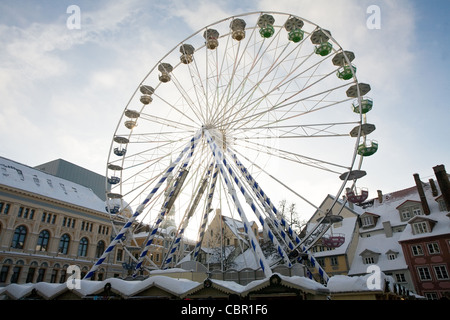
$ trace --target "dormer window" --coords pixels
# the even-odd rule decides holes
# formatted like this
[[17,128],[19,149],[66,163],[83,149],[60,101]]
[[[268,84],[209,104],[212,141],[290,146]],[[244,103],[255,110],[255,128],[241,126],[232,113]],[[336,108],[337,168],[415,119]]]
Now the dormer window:
[[375,225],[374,224],[373,217],[371,216],[367,216],[362,218],[362,223],[363,227],[367,227]]
[[378,215],[367,212],[365,212],[360,216],[361,222],[361,224],[363,228],[367,228],[374,227],[376,224],[380,216]]
[[397,259],[399,252],[393,251],[394,250],[390,250],[386,252],[386,253],[388,260],[393,260]]
[[404,220],[409,220],[411,217],[411,213],[409,209],[410,208],[401,210],[401,219]]
[[425,222],[419,222],[412,224],[413,229],[413,233],[416,234],[420,234],[430,232],[428,229],[428,224]]
[[431,232],[434,226],[437,222],[433,220],[423,216],[417,216],[413,218],[407,223],[411,224],[412,229],[412,233],[415,235],[418,234],[422,234]]
[[368,249],[365,249],[364,251],[360,253],[361,258],[362,257],[364,265],[365,264],[376,264],[380,255],[380,253],[372,251]]
[[407,200],[396,208],[399,212],[400,217],[402,222],[407,221],[416,216],[422,216],[423,214],[423,210],[420,201],[408,200]]

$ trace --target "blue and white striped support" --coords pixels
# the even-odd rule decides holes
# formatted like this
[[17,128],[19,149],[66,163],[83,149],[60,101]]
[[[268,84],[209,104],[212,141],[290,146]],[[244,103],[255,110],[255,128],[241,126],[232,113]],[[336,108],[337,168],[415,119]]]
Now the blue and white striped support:
[[[278,211],[275,206],[265,192],[261,189],[260,185],[256,182],[249,172],[237,158],[236,154],[232,154],[233,159],[234,159],[237,166],[239,167],[246,178],[249,184],[258,196],[258,197],[262,202],[263,205],[268,205],[274,214],[276,216],[271,216],[273,222],[279,229],[283,239],[287,239],[285,232],[281,226],[285,227],[288,233],[294,241],[298,244],[302,241],[295,232],[287,221],[282,217],[278,217]],[[295,248],[290,245],[288,247],[292,250]]]
[[[245,177],[248,184],[250,186],[257,197],[266,210],[266,212],[272,222],[287,245],[290,250],[294,250],[295,247],[291,239],[285,231],[281,223],[276,215],[277,210],[265,193],[262,190],[257,182],[253,178],[246,168],[245,168],[241,162],[239,162],[235,154],[231,154],[237,166],[241,171]],[[297,235],[298,243],[301,242]]]
[[[292,242],[281,227],[276,215],[277,215],[277,209],[270,200],[266,193],[262,190],[260,186],[254,179],[242,163],[238,159],[236,155],[229,149],[228,149],[232,156],[236,164],[241,170],[245,177],[246,177],[247,181],[257,195],[259,199],[264,201],[262,205],[266,204],[269,205],[275,215],[276,216],[271,216],[271,218],[283,238],[288,243],[288,247],[292,250],[295,249]],[[283,218],[280,224],[288,228],[288,232],[295,241],[300,248],[300,250],[308,255],[308,260],[315,269],[324,280],[326,283],[330,279],[324,270],[316,260],[312,254],[304,245],[300,244],[301,242],[300,238],[285,220]],[[271,213],[268,211],[269,215]]]
[[[147,239],[145,246],[140,255],[133,274],[133,278],[137,276],[138,271],[141,269],[144,259],[147,254],[156,234],[160,224],[164,219],[164,217],[169,208],[167,208],[168,203],[173,199],[170,199],[174,196],[178,196],[173,194],[175,190],[178,182],[179,184],[179,179],[175,183],[175,187],[166,199],[162,209],[159,214],[155,223]],[[193,153],[198,141],[196,139],[191,141],[191,149],[187,157],[181,167],[180,172],[178,178],[181,178],[183,174],[185,175],[189,174],[187,170],[185,170],[189,162],[192,157]]]
[[227,172],[224,167],[221,161],[224,157],[224,155],[220,148],[213,140],[209,132],[206,128],[204,131],[205,136],[214,156],[222,176],[227,186],[229,192],[235,205],[239,215],[241,218],[244,225],[244,229],[250,241],[253,251],[258,262],[266,277],[270,277],[272,275],[272,271],[269,265],[266,260],[264,255],[254,234],[246,217],[241,205],[239,201],[235,190],[232,185],[231,181],[229,180]]
[[185,148],[181,152],[177,159],[173,162],[171,164],[167,170],[157,184],[145,199],[138,207],[133,215],[129,219],[109,245],[102,255],[97,261],[83,279],[91,279],[94,274],[99,267],[104,261],[131,226],[137,217],[141,214],[144,209],[146,204],[148,203],[158,190],[159,188],[164,182],[175,167],[188,151],[195,142],[199,139],[201,135],[201,131],[198,131]]
[[193,260],[196,261],[199,255],[199,254],[203,240],[208,220],[208,216],[211,209],[211,205],[214,193],[218,175],[218,171],[219,169],[217,165],[215,165],[215,167],[213,175],[211,184],[210,184],[208,196],[207,203],[199,231],[198,240],[194,249]]
[[187,227],[191,217],[192,217],[206,188],[209,178],[213,164],[211,164],[207,172],[205,177],[202,181],[196,196],[190,208],[186,212],[185,216],[184,216],[177,233],[175,241],[171,245],[168,251],[167,257],[164,260],[162,267],[162,269],[166,269],[166,266],[172,262],[173,257],[178,250],[184,233]]
[[250,206],[253,211],[261,224],[263,228],[267,233],[270,240],[276,247],[277,251],[281,258],[285,261],[286,265],[290,268],[292,266],[287,254],[286,254],[284,249],[282,248],[277,239],[274,235],[272,231],[265,221],[258,209],[255,205],[251,196],[247,193],[245,189],[240,182],[240,181],[224,157],[223,159],[223,163],[227,169],[229,174],[236,184],[244,197],[245,197],[247,202]]

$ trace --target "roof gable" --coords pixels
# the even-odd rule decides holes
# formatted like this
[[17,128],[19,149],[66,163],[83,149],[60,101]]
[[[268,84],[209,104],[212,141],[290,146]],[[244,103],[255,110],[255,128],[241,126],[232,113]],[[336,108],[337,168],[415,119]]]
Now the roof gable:
[[396,209],[400,209],[402,207],[409,205],[414,205],[421,204],[421,202],[416,200],[406,200],[396,207]]

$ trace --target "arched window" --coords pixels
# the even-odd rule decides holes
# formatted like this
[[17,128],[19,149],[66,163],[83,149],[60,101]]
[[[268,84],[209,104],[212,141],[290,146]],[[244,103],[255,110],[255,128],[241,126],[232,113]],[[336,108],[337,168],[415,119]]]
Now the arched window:
[[68,254],[69,245],[70,241],[70,236],[67,234],[65,234],[61,236],[59,244],[58,252],[62,254]]
[[83,256],[83,257],[87,256],[88,241],[86,237],[85,237],[81,239],[79,243],[78,254],[78,256]]
[[27,230],[25,226],[24,227],[23,225],[16,228],[14,233],[13,238],[11,245],[12,248],[21,249],[23,249],[27,234]]
[[100,240],[97,245],[96,252],[96,258],[100,258],[103,253],[105,250],[105,242],[101,240]]
[[37,251],[47,251],[48,249],[48,244],[50,237],[50,233],[46,230],[44,230],[40,232],[37,243],[36,248]]

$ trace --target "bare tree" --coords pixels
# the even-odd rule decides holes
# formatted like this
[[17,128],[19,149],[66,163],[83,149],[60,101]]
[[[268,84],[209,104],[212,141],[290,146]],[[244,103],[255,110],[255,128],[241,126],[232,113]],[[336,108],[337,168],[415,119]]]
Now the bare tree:
[[296,205],[297,204],[293,203],[288,204],[286,200],[286,199],[280,200],[278,212],[279,216],[284,218],[291,227],[296,233],[300,233],[301,230],[306,223],[308,221],[302,220],[300,219],[296,210]]

